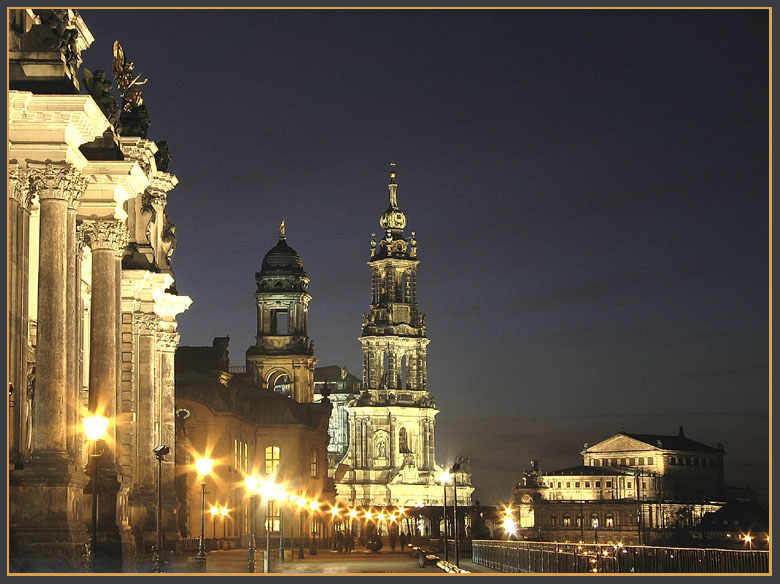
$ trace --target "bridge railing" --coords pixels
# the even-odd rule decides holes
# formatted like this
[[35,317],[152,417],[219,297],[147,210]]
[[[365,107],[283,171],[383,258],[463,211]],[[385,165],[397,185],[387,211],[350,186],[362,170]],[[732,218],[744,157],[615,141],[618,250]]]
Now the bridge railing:
[[706,548],[690,548],[563,543],[483,540],[473,540],[472,545],[472,562],[501,572],[520,573],[745,573],[765,574],[769,572],[769,552],[761,550],[730,550]]

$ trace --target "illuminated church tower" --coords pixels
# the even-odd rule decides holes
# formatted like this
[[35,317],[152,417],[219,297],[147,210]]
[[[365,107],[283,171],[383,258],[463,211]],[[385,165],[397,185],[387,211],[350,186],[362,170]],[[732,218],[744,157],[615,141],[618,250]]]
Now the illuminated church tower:
[[[338,498],[349,504],[387,506],[442,505],[443,490],[437,478],[442,471],[435,458],[435,427],[436,405],[427,390],[427,344],[425,315],[420,312],[417,297],[417,250],[414,232],[405,238],[406,217],[398,206],[395,168],[391,165],[389,189],[389,206],[379,220],[385,234],[378,243],[372,234],[369,264],[371,276],[371,311],[363,316],[361,343],[363,362],[361,395],[347,404],[350,442],[348,451],[335,475]],[[470,504],[471,489],[468,468],[463,468],[459,481],[464,487],[458,491],[459,503]]]
[[308,305],[311,297],[308,291],[309,278],[303,267],[303,263],[297,252],[287,245],[285,225],[282,220],[278,244],[269,250],[262,261],[261,271],[256,274],[257,290],[255,294],[257,307],[257,327],[256,344],[248,349],[246,355],[247,373],[251,374],[256,385],[287,395],[299,403],[311,403],[314,399],[314,367],[316,363],[312,341],[307,335]]

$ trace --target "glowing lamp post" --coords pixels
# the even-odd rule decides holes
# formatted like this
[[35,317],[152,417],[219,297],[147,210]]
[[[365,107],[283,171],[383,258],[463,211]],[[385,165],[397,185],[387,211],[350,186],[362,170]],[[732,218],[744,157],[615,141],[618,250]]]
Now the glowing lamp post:
[[454,494],[453,496],[454,500],[454,533],[455,545],[456,565],[459,569],[459,552],[458,529],[457,493],[457,476],[455,473],[460,470],[460,464],[456,462],[452,467],[450,471],[452,473]]
[[204,457],[196,460],[195,464],[197,473],[201,480],[201,529],[198,552],[196,557],[202,571],[205,571],[206,556],[204,536],[205,526],[205,516],[206,512],[205,501],[206,485],[207,479],[213,469],[214,460],[207,457]]
[[248,547],[248,573],[254,573],[255,569],[255,561],[254,557],[255,553],[254,540],[254,500],[259,481],[256,477],[246,477],[244,482],[247,493],[250,498],[250,513],[249,524]]
[[98,453],[98,442],[103,440],[109,424],[109,419],[99,415],[95,415],[89,417],[83,418],[83,427],[86,438],[93,442],[93,451],[91,455],[92,461],[92,528],[88,553],[88,567],[91,572],[95,572],[97,548],[97,508],[98,488],[97,490],[99,457],[103,454],[102,450]]
[[507,539],[511,539],[511,536],[516,534],[516,523],[514,519],[510,514],[512,510],[508,509],[504,511],[506,514],[503,521],[503,526],[504,530],[507,535]]
[[226,540],[226,522],[228,515],[229,511],[227,507],[222,507],[220,510],[220,514],[222,518],[223,528],[223,541]]
[[447,512],[447,485],[452,478],[452,474],[445,470],[439,474],[439,481],[442,483],[444,496],[443,503],[444,534],[445,561],[449,562],[448,549],[448,535]]
[[303,535],[304,531],[303,520],[303,509],[306,505],[306,500],[302,497],[298,497],[296,501],[297,507],[298,505],[299,515],[299,559],[304,559],[304,552]]
[[744,538],[745,544],[746,542],[749,546],[749,550],[752,550],[752,543],[753,539],[752,536],[748,535],[745,535]]
[[314,530],[315,522],[316,518],[315,514],[319,507],[319,503],[316,501],[311,501],[309,505],[310,509],[312,536],[310,542],[310,555],[317,555],[316,542],[316,533]]

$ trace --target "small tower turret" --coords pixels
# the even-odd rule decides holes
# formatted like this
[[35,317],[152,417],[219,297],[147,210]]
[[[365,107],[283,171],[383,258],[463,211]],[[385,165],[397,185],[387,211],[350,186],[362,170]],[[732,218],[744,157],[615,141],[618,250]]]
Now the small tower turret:
[[308,307],[311,296],[308,292],[309,276],[304,270],[302,260],[296,251],[287,245],[285,220],[280,223],[279,239],[276,245],[267,252],[262,262],[261,271],[256,273],[257,290],[255,294],[257,309],[257,327],[256,344],[246,351],[247,371],[252,373],[254,382],[261,387],[287,395],[296,401],[306,403],[313,402],[314,358],[313,343],[307,333]]

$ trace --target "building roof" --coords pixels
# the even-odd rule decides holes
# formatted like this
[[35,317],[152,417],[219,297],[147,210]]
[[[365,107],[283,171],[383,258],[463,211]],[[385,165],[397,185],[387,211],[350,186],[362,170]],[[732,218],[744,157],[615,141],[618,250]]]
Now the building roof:
[[699,451],[714,452],[720,452],[720,449],[686,438],[684,432],[681,426],[679,435],[638,434],[620,432],[629,437],[659,448],[670,450]]
[[226,388],[215,376],[193,371],[184,371],[176,374],[175,385],[175,394],[176,400],[186,399],[196,401],[206,406],[216,413],[232,414],[252,424],[269,426],[289,424],[302,424],[311,430],[323,423],[327,424],[332,408],[330,402],[326,399],[316,403],[301,403],[268,389],[261,389],[251,383],[251,378],[244,375],[237,375],[231,378]]
[[360,384],[361,380],[347,371],[346,368],[336,365],[330,365],[328,366],[316,367],[314,371],[314,379],[315,383],[339,383]]

